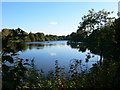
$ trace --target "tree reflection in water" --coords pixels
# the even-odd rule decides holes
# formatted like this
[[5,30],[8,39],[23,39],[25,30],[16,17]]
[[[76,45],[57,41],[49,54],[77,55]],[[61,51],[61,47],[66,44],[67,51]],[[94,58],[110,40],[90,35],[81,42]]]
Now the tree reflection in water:
[[[116,51],[113,47],[112,49],[110,44],[109,48],[108,46],[102,47],[103,49],[102,53],[103,51],[102,57],[103,55],[103,60],[101,64],[101,62],[95,63],[91,69],[89,71],[88,66],[88,62],[91,60],[89,59],[94,57],[94,55],[92,55],[91,52],[100,55],[101,54],[98,46],[95,46],[93,43],[92,45],[85,43],[87,44],[68,44],[73,48],[75,48],[79,50],[80,51],[85,52],[87,49],[91,51],[90,53],[87,53],[86,56],[85,62],[83,65],[83,60],[80,60],[74,59],[70,61],[69,73],[65,72],[65,67],[61,67],[58,62],[60,60],[56,60],[55,63],[55,70],[51,71],[48,72],[50,73],[46,76],[43,76],[43,70],[37,70],[34,63],[34,59],[30,60],[26,59],[22,59],[18,57],[16,58],[11,57],[15,55],[16,55],[18,51],[23,51],[27,49],[28,48],[34,48],[31,46],[33,45],[37,47],[33,47],[37,49],[41,49],[44,48],[44,44],[43,46],[41,45],[33,44],[29,45],[17,43],[11,43],[9,44],[5,44],[3,45],[2,56],[2,73],[3,79],[2,77],[3,82],[2,83],[3,89],[10,88],[14,89],[19,88],[19,89],[28,88],[32,89],[33,88],[46,88],[44,87],[53,88],[69,88],[88,87],[119,87],[119,72],[120,64],[116,57],[115,56],[119,57],[119,53],[118,55],[120,49],[117,48]],[[39,45],[40,47],[42,46],[42,48],[39,48]],[[113,50],[114,52],[114,53],[112,52]],[[84,69],[83,67],[84,65]]]

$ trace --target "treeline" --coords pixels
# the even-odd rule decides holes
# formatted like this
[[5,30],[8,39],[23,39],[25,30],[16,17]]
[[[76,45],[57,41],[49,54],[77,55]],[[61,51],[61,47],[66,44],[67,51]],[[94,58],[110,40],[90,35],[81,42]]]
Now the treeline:
[[2,32],[0,32],[1,34],[0,38],[1,36],[2,40],[2,41],[6,41],[7,39],[7,41],[18,42],[28,42],[41,41],[39,42],[44,41],[48,41],[63,40],[67,40],[68,38],[68,36],[64,36],[50,35],[46,35],[43,33],[38,32],[36,33],[31,33],[33,32],[28,33],[19,28],[15,29],[2,29]]

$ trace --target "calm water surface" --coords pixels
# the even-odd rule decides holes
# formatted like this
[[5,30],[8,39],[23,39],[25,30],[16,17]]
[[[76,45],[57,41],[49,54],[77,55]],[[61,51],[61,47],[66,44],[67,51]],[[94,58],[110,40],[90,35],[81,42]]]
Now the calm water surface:
[[29,42],[23,43],[27,45],[28,45],[27,49],[23,51],[18,51],[19,55],[16,55],[19,57],[25,59],[32,59],[36,60],[34,61],[36,68],[36,69],[41,70],[41,69],[46,73],[51,70],[54,70],[55,66],[55,61],[58,60],[58,62],[61,67],[65,67],[65,71],[68,72],[71,61],[71,60],[75,59],[82,60],[83,69],[84,68],[89,68],[93,66],[91,65],[95,63],[99,60],[99,56],[97,55],[95,55],[91,53],[91,54],[89,55],[94,56],[94,57],[90,59],[88,63],[85,62],[86,54],[90,52],[88,49],[84,52],[82,52],[77,49],[73,48],[69,45],[67,45],[67,41],[48,41],[44,42]]

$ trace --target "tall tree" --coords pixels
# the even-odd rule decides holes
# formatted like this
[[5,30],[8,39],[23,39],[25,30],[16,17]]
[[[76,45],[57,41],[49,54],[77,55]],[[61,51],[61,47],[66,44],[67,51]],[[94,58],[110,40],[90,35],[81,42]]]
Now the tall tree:
[[100,30],[100,28],[110,25],[111,25],[115,18],[114,17],[110,17],[108,16],[114,12],[109,12],[104,10],[104,9],[97,12],[94,11],[94,9],[92,9],[88,11],[88,15],[84,15],[82,18],[82,20],[84,21],[80,22],[80,26],[77,27],[80,28],[76,31],[78,32],[82,30],[85,31],[87,31],[88,35],[93,31],[96,30]]

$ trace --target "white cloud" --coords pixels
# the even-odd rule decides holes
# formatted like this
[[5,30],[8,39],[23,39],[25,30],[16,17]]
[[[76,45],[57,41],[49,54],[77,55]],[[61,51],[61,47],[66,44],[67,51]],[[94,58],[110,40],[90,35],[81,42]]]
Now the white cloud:
[[52,52],[49,54],[52,56],[56,56],[56,53]]
[[59,23],[56,22],[51,22],[48,24],[53,24],[54,25]]

